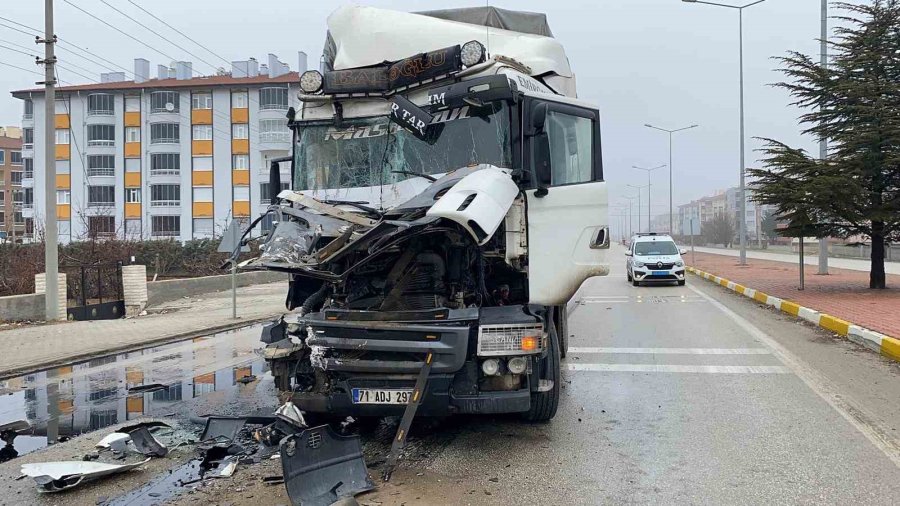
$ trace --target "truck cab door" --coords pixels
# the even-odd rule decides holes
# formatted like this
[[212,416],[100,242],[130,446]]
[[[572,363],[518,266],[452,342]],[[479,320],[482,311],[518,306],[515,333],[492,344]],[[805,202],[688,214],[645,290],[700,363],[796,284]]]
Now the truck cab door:
[[526,105],[523,123],[525,138],[524,162],[530,171],[533,188],[525,191],[527,208],[529,301],[533,304],[548,305],[566,304],[588,277],[608,275],[609,269],[606,256],[609,246],[607,187],[603,177],[598,110],[530,98]]

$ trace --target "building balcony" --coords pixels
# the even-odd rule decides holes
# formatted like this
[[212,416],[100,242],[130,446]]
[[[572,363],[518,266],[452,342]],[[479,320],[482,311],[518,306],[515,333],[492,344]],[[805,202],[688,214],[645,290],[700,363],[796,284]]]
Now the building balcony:
[[89,168],[87,171],[87,175],[90,177],[111,177],[115,176],[115,168]]
[[150,207],[179,207],[181,204],[180,200],[150,200]]

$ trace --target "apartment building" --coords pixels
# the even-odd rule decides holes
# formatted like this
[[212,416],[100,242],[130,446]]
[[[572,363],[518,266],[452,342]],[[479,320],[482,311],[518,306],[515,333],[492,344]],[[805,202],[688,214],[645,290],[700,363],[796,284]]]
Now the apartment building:
[[[15,127],[0,127],[0,242],[24,242],[31,239],[31,227],[27,226],[23,214],[23,207],[26,201],[25,190],[22,185],[24,165],[22,154],[22,139],[20,130]],[[33,196],[29,188],[28,197],[29,203]]]
[[[190,61],[157,66],[155,78],[150,77],[150,61],[140,58],[134,60],[134,80],[127,81],[123,72],[101,74],[100,83],[58,87],[54,109],[54,161],[56,168],[55,200],[60,242],[76,241],[95,236],[115,236],[134,239],[169,238],[184,240],[220,235],[233,218],[249,220],[268,206],[268,159],[289,155],[291,136],[285,120],[288,107],[297,107],[299,73],[270,54],[265,65],[254,59],[232,62],[231,72],[220,70],[216,76],[197,76]],[[23,208],[24,218],[40,228],[45,216],[45,131],[43,89],[13,91],[13,96],[23,101],[23,191],[34,197]],[[298,53],[299,72],[305,71],[306,54]],[[282,180],[288,183],[289,164],[284,163]]]

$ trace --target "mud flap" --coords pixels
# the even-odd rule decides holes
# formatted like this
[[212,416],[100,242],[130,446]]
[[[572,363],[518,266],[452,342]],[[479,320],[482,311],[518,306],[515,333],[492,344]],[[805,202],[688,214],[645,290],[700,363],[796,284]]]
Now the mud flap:
[[376,488],[369,477],[363,455],[359,436],[343,436],[335,432],[327,425],[305,429],[302,433],[289,435],[281,442],[280,450],[284,481],[292,506],[327,506],[344,497],[349,497]]

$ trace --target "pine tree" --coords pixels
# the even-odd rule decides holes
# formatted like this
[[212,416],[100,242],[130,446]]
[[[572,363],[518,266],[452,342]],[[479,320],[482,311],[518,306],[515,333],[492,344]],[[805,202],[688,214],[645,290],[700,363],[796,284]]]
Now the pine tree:
[[900,238],[900,0],[873,0],[865,5],[842,3],[835,4],[844,14],[836,18],[840,23],[830,44],[832,54],[828,67],[824,68],[808,56],[794,51],[779,59],[783,66],[782,71],[791,81],[775,85],[789,91],[796,105],[807,111],[799,117],[805,133],[830,142],[827,161],[813,158],[805,151],[771,139],[765,139],[765,169],[750,169],[757,202],[774,205],[790,225],[782,234],[847,237],[861,235],[871,238],[872,247],[870,277],[870,288],[885,288],[884,245]]

